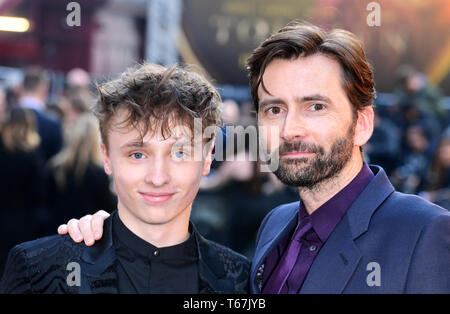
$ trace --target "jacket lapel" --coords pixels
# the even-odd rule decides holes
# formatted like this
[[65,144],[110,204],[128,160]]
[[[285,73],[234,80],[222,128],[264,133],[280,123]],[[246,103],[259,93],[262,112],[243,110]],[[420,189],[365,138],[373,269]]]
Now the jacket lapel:
[[85,294],[118,294],[118,284],[115,261],[115,251],[112,239],[112,226],[113,216],[118,213],[114,211],[104,224],[104,236],[95,245],[88,247],[86,246],[82,253],[81,261],[82,260],[81,270],[82,274],[81,281],[80,293]]
[[209,241],[200,235],[193,224],[191,224],[194,235],[197,243],[199,263],[199,293],[203,294],[212,293],[216,294],[221,293],[226,293],[234,290],[234,281],[226,276],[225,265],[221,263],[217,256],[212,256],[213,252],[211,253]]
[[252,293],[261,293],[262,276],[264,269],[264,262],[269,253],[284,239],[288,236],[290,232],[294,229],[298,221],[297,217],[299,206],[299,202],[288,204],[289,208],[284,211],[280,211],[278,217],[270,217],[278,221],[271,221],[271,227],[265,229],[266,233],[261,238],[255,251],[255,254],[251,268],[251,274],[250,279],[251,281]]
[[356,268],[362,256],[359,250],[352,239],[351,232],[347,221],[344,217],[328,240],[320,251],[310,269],[302,287],[299,293],[324,293],[337,294],[342,292],[346,284]]
[[383,169],[377,166],[371,166],[371,170],[374,172],[375,176],[372,180],[350,207],[317,256],[305,280],[300,293],[342,293],[361,260],[362,255],[355,242],[357,238],[367,231],[372,216],[376,210],[381,204],[394,190]]

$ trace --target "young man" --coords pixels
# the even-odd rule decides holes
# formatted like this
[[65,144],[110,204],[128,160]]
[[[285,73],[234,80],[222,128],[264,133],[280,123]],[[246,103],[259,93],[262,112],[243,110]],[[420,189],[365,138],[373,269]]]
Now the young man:
[[[53,236],[21,244],[11,250],[0,288],[0,293],[221,293],[246,293],[248,289],[249,263],[246,258],[226,248],[203,238],[189,221],[191,206],[198,191],[201,178],[209,173],[211,162],[212,138],[193,140],[198,128],[194,126],[194,119],[200,119],[200,132],[219,123],[221,112],[221,102],[219,94],[207,80],[192,71],[174,66],[168,69],[161,66],[145,64],[125,72],[119,79],[108,82],[99,87],[100,97],[95,109],[99,121],[105,172],[113,177],[114,185],[118,198],[117,208],[105,222],[104,237],[94,246],[74,243],[69,236]],[[196,149],[201,149],[200,158],[192,158]]]
[[[383,169],[378,166],[368,166],[363,159],[361,149],[371,136],[373,129],[373,102],[375,92],[372,69],[367,60],[361,43],[353,34],[342,30],[325,31],[316,26],[301,24],[291,24],[270,37],[255,49],[248,62],[252,95],[258,114],[258,125],[276,130],[277,137],[266,136],[262,139],[269,148],[274,140],[279,142],[278,149],[271,152],[272,158],[278,158],[279,166],[274,172],[281,181],[298,189],[301,201],[276,207],[265,217],[258,232],[256,249],[251,269],[250,284],[253,293],[450,293],[450,214],[444,209],[415,196],[395,192]],[[68,228],[71,233],[79,232],[76,222]],[[91,228],[84,220],[79,226],[82,230]],[[93,229],[99,230],[97,222]]]

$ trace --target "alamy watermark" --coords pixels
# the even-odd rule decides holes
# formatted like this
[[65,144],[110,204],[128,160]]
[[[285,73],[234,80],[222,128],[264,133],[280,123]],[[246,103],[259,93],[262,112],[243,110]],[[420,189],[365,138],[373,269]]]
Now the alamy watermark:
[[71,27],[76,26],[81,26],[81,8],[79,3],[77,2],[71,2],[67,4],[66,9],[66,10],[71,12],[67,15],[66,20],[67,25]]
[[[182,161],[201,161],[205,159],[209,153],[212,144],[216,145],[211,159],[218,161],[244,161],[247,157],[249,161],[260,161],[261,168],[261,172],[272,172],[278,169],[279,163],[279,128],[276,126],[264,127],[266,126],[250,126],[244,127],[239,125],[235,126],[227,126],[223,128],[214,125],[203,128],[201,118],[195,118],[194,121],[193,135],[190,128],[184,125],[179,125],[172,129],[172,136],[179,139],[172,146],[171,154],[175,160]],[[247,150],[248,154],[234,154],[237,146],[237,151]],[[267,140],[270,137],[270,147],[268,147]],[[179,151],[184,154],[178,155]]]
[[377,27],[381,26],[381,7],[379,3],[374,1],[367,4],[366,9],[367,11],[371,11],[367,16],[366,21],[368,26],[372,27],[377,26]]
[[367,275],[366,280],[366,282],[369,287],[372,287],[377,286],[377,287],[381,286],[381,268],[378,262],[371,262],[367,264],[366,270],[371,272]]
[[67,276],[66,278],[66,282],[69,287],[71,287],[75,286],[80,287],[81,285],[81,268],[79,263],[75,262],[71,262],[67,265],[66,270],[70,272]]

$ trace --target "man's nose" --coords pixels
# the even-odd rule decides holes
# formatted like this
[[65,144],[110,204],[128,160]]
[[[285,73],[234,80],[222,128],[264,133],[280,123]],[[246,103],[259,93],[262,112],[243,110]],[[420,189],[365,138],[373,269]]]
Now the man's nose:
[[149,164],[145,178],[145,182],[152,185],[156,187],[164,186],[166,184],[170,182],[170,178],[167,158],[155,156]]
[[286,141],[290,141],[302,139],[307,136],[308,132],[306,125],[306,121],[304,117],[298,112],[294,111],[290,111],[286,116],[286,118],[284,122],[281,137]]

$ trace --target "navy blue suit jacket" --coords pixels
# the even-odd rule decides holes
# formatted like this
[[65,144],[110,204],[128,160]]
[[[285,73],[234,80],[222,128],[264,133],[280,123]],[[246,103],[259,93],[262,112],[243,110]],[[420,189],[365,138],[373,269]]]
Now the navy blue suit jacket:
[[[448,211],[416,196],[403,194],[395,191],[383,169],[377,166],[370,166],[375,176],[347,211],[345,215],[324,245],[314,261],[299,293],[450,293],[450,215]],[[250,284],[252,293],[260,293],[265,259],[268,255],[296,226],[299,207],[299,202],[282,205],[272,210],[264,219],[258,232],[256,249],[251,270]]]

